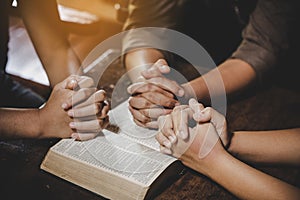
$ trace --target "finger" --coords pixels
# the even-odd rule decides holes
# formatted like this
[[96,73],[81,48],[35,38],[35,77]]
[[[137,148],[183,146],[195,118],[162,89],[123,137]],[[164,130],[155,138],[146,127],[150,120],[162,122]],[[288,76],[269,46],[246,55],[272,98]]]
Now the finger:
[[[204,137],[203,142],[200,148],[199,149],[199,153],[198,155],[200,159],[202,159],[206,157],[212,150],[217,143],[220,138],[219,137],[215,128],[212,124],[209,124],[209,125]],[[200,129],[201,124],[197,124],[197,129]]]
[[155,108],[154,108],[150,108],[152,109],[141,109],[140,112],[145,116],[152,119],[156,119],[161,116],[164,115],[170,114],[172,111],[172,109]]
[[189,134],[189,128],[188,123],[190,118],[192,118],[192,113],[193,115],[192,109],[187,106],[188,105],[182,105],[184,106],[179,106],[175,107],[171,115],[174,126],[173,128],[176,135],[180,137],[184,140],[188,138]]
[[146,124],[144,124],[134,118],[133,117],[133,121],[139,126],[145,128],[147,128]]
[[225,116],[218,112],[214,109],[210,107],[206,107],[202,112],[204,117],[204,119],[210,119],[210,122],[213,124],[217,131],[219,136],[221,136],[221,135],[226,128],[226,121]]
[[194,118],[200,122],[211,122],[215,127],[219,127],[224,125],[225,119],[225,117],[221,114],[212,108],[211,107],[207,107],[201,111],[194,114]]
[[170,68],[167,63],[164,59],[160,59],[155,63],[150,67],[151,68],[145,70],[141,72],[142,76],[147,79],[155,77],[162,76],[162,74],[165,74],[170,72]]
[[85,76],[81,76],[80,81],[79,79],[78,84],[79,88],[83,88],[96,87],[94,83],[94,80],[92,78]]
[[68,89],[72,90],[76,88],[78,85],[78,81],[80,80],[80,76],[76,75],[71,75],[63,81],[61,85],[62,89]]
[[84,141],[92,139],[99,135],[99,133],[73,133],[72,136],[73,139],[81,141]]
[[70,108],[75,106],[88,98],[96,91],[96,88],[84,88],[77,91],[75,92],[65,100],[62,104],[62,108],[66,110],[70,109]]
[[[198,102],[198,101],[192,98],[192,99],[189,100],[189,105],[191,109],[192,109],[194,113],[193,115],[193,119],[198,122],[201,122],[198,120],[202,120],[198,118],[200,117],[198,116],[204,108],[203,104],[199,103]],[[208,121],[203,121],[206,122]]]
[[165,147],[161,145],[160,146],[160,152],[165,153],[163,154],[171,155],[172,153],[171,149]]
[[179,102],[176,100],[172,98],[167,97],[161,94],[162,93],[152,92],[147,92],[140,95],[146,99],[152,103],[152,104],[169,108],[173,108],[176,106],[174,105],[179,105]]
[[74,89],[87,88],[92,87],[94,86],[94,82],[92,78],[85,76],[71,75],[64,81],[62,87],[65,89],[76,90]]
[[129,109],[131,113],[133,116],[133,118],[144,124],[151,121],[152,120],[148,117],[147,117],[140,112],[140,111],[129,106]]
[[174,95],[171,93],[155,85],[144,82],[139,82],[131,85],[127,88],[128,93],[133,94],[143,93],[148,92],[158,92],[164,95],[165,96],[172,98],[174,98]]
[[64,88],[67,89],[74,90],[77,86],[78,88],[78,81],[74,78],[73,77],[71,78],[66,80],[66,82]]
[[68,125],[73,129],[76,129],[78,133],[79,132],[100,132],[102,130],[101,126],[102,124],[96,119],[88,121],[80,121],[72,122]]
[[162,134],[173,144],[177,141],[177,138],[173,129],[174,124],[173,123],[171,115],[167,115],[158,118],[158,126],[161,133]]
[[155,119],[155,121],[147,122],[145,125],[145,127],[152,129],[158,129],[158,123]]
[[206,122],[210,122],[214,127],[217,132],[218,135],[221,139],[224,146],[227,146],[230,140],[230,137],[228,133],[227,132],[227,126],[225,116],[218,112],[214,109],[210,107],[207,107],[199,113],[198,113],[196,117],[199,121],[200,122],[204,123]]
[[96,103],[84,107],[76,108],[72,109],[68,111],[68,115],[74,118],[86,117],[89,116],[97,115],[102,112],[101,111],[103,106],[102,103]]
[[101,115],[99,117],[102,119],[108,117],[108,113],[110,109],[110,104],[106,101],[105,101],[102,108]]
[[163,89],[169,91],[178,96],[181,97],[184,95],[184,91],[183,88],[178,85],[175,81],[167,79],[168,78],[162,77],[156,77],[146,80],[147,82],[155,85],[162,88]]
[[103,103],[105,101],[106,97],[106,92],[103,90],[98,90],[85,101],[75,106],[77,108],[78,108],[90,105],[96,103]]
[[165,138],[165,135],[163,133],[159,131],[156,135],[155,137],[157,141],[158,141],[160,145],[165,147],[166,148],[171,149],[172,145],[172,144],[166,136]]
[[143,97],[139,96],[133,96],[135,97],[130,97],[129,100],[129,105],[134,108],[139,109],[147,109],[157,107],[157,106],[152,103],[148,100]]
[[[73,94],[75,95],[72,95],[71,101],[71,106],[74,106],[84,101],[90,97],[97,89],[95,88],[83,88],[78,91]],[[70,100],[68,100],[68,103],[70,103]]]

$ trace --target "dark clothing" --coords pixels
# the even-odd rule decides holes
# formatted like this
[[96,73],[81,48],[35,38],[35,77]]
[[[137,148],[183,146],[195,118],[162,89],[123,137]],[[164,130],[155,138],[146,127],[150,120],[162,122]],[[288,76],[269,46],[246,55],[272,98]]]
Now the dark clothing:
[[0,95],[1,93],[0,102],[0,107],[5,107],[26,108],[35,108],[41,106],[45,101],[42,97],[37,94],[30,89],[25,87],[16,81],[13,80],[10,76],[6,74],[2,71],[0,71]]
[[38,107],[43,104],[44,100],[43,98],[28,88],[24,87],[19,83],[11,79],[10,75],[5,74],[5,68],[7,61],[8,46],[9,34],[9,11],[11,0],[0,0],[0,15],[1,19],[0,28],[0,37],[1,35],[0,42],[0,107],[16,107],[20,108],[24,107],[29,108]]
[[0,3],[0,17],[1,21],[0,26],[0,64],[0,70],[4,70],[7,62],[8,43],[9,35],[9,31],[8,26],[9,28],[8,21],[8,16],[9,4],[9,0],[1,0]]
[[[201,44],[212,57],[216,64],[222,62],[229,57],[236,58],[243,60],[250,64],[256,72],[259,79],[266,75],[265,72],[275,68],[278,63],[289,61],[295,64],[295,58],[293,62],[287,59],[287,55],[292,55],[293,45],[299,49],[299,40],[296,36],[296,28],[300,25],[298,13],[299,4],[297,0],[267,0],[249,1],[245,0],[241,1],[227,0],[223,1],[215,0],[160,0],[156,1],[132,0],[129,9],[129,17],[124,26],[125,30],[135,28],[151,26],[154,27],[163,27],[178,30],[190,36]],[[130,38],[126,38],[125,48],[130,48],[130,44],[140,42],[141,46],[148,47],[142,37],[134,36]],[[242,29],[244,33],[241,35]]]
[[256,72],[260,80],[262,80],[264,74],[271,69],[274,69],[281,64],[285,71],[289,70],[288,63],[295,64],[296,60],[296,57],[288,59],[286,58],[294,54],[300,47],[295,45],[299,43],[299,39],[295,37],[300,24],[298,11],[299,5],[298,1],[292,0],[262,0],[258,2],[254,11],[251,15],[247,26],[242,32],[243,40],[239,47],[232,55],[233,58],[238,58],[245,61],[251,65]]

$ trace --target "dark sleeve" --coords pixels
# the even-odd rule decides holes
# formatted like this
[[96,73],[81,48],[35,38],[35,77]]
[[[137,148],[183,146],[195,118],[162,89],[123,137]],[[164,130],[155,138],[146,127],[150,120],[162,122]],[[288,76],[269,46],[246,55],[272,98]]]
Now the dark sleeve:
[[8,14],[10,2],[9,0],[1,0],[0,3],[0,17],[1,21],[0,26],[0,70],[4,70],[6,66],[7,60],[8,47],[9,35],[9,31],[8,33],[9,27],[8,23],[9,21],[9,12]]
[[264,73],[274,67],[285,55],[291,44],[291,33],[296,24],[295,23],[296,17],[295,8],[298,3],[294,0],[259,0],[255,9],[251,15],[248,24],[242,34],[243,40],[237,50],[233,53],[232,57],[243,60],[250,64],[256,72],[260,82],[264,75]]

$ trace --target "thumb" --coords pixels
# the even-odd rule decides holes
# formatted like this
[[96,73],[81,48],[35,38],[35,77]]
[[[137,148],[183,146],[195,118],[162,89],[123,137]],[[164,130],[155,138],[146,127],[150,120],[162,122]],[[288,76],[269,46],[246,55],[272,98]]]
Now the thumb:
[[160,59],[149,68],[141,72],[142,76],[144,76],[144,78],[148,79],[156,77],[159,77],[170,72],[170,66],[169,68],[167,61],[163,59]]

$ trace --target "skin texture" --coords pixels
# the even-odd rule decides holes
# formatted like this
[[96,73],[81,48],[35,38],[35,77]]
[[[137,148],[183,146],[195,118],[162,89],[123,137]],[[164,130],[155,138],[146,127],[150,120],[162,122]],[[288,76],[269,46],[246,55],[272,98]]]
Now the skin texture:
[[[173,80],[169,80],[163,76],[171,71],[165,59],[155,60],[160,55],[157,50],[149,49],[142,49],[127,53],[126,59],[126,67],[133,72],[130,76],[143,77],[138,83],[133,83],[128,89],[128,91],[132,96],[129,102],[131,108],[130,109],[136,123],[141,126],[151,128],[157,128],[157,118],[165,113],[169,113],[172,108],[180,103],[175,99],[175,96],[185,102],[189,99],[195,97],[202,102],[209,102],[210,98],[224,95],[223,90],[219,85],[219,80],[216,74],[220,73],[225,90],[227,95],[233,95],[250,86],[255,82],[256,74],[252,67],[244,61],[237,59],[228,59],[217,68],[187,83],[180,85]],[[144,66],[152,61],[154,63],[151,67],[132,70],[135,68],[134,65],[139,66]],[[157,107],[164,107],[165,112],[157,109]],[[214,89],[209,92],[207,85]],[[151,116],[147,115],[147,113],[155,113]],[[173,100],[171,96],[173,93]],[[138,81],[136,79],[132,81]]]
[[[157,136],[157,140],[161,145],[161,150],[178,158],[187,166],[209,177],[241,199],[298,199],[300,195],[300,190],[297,188],[269,175],[257,170],[234,157],[230,153],[225,150],[222,139],[218,137],[218,126],[225,128],[223,133],[228,133],[223,120],[218,117],[219,113],[211,108],[209,112],[199,109],[195,109],[195,103],[190,101],[189,106],[186,106],[184,112],[191,112],[192,118],[197,124],[193,127],[189,127],[189,134],[187,138],[182,138],[181,135],[176,135],[176,142],[167,144],[166,140],[169,133],[163,129],[164,121],[159,119],[160,130]],[[299,151],[300,129],[296,129],[256,132],[235,132],[229,147],[229,151],[238,155],[245,160],[259,163],[296,165],[300,166],[300,155]],[[201,148],[205,142],[207,134],[216,139],[216,143],[206,156],[201,156]],[[177,123],[176,119],[181,119],[182,113],[176,112],[172,118],[173,125]],[[276,145],[277,150],[271,147]],[[251,144],[246,145],[247,141]],[[201,108],[200,104],[197,108]],[[251,145],[255,144],[255,148]]]
[[72,74],[77,74],[81,63],[76,54],[72,48],[68,40],[68,32],[65,27],[66,27],[61,20],[60,20],[56,1],[52,0],[45,2],[37,0],[29,0],[27,1],[19,1],[18,7],[21,12],[22,18],[31,39],[38,55],[47,73],[50,83],[52,87],[62,81],[67,77]]
[[[0,122],[0,138],[47,138],[52,137],[65,138],[72,137],[78,140],[85,140],[93,138],[107,125],[108,121],[107,113],[109,109],[109,105],[105,101],[106,96],[104,90],[97,91],[93,86],[94,84],[91,78],[73,75],[69,77],[64,81],[56,85],[53,90],[47,103],[41,109],[14,109],[0,108],[0,113],[1,117]],[[86,128],[86,124],[93,124],[93,126]]]

